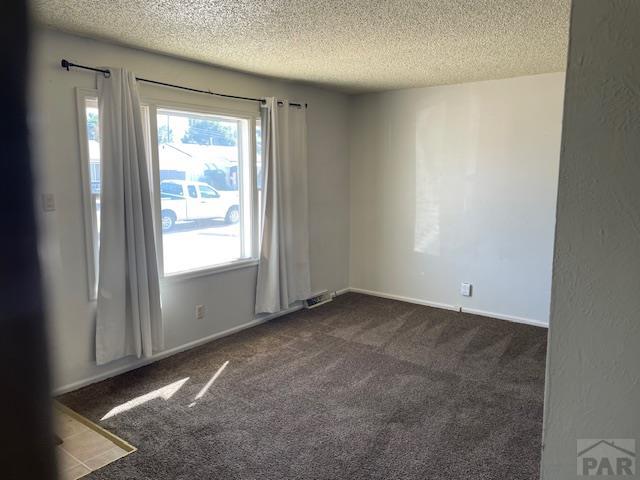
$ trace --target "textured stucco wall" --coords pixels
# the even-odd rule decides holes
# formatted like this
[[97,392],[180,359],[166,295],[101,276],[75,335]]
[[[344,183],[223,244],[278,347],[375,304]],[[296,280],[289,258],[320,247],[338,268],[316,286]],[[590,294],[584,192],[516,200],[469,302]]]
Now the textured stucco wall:
[[640,438],[640,44],[640,0],[579,0],[573,6],[560,169],[552,295],[542,473],[544,479],[553,480],[576,478],[576,438]]

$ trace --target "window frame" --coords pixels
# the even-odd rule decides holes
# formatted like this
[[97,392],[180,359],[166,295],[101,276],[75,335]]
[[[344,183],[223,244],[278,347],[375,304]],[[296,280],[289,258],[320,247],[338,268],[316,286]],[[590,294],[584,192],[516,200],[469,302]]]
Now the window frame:
[[[163,282],[168,282],[211,275],[225,271],[257,265],[258,261],[258,245],[259,237],[257,221],[258,213],[256,208],[258,191],[255,180],[257,175],[256,158],[256,120],[261,116],[258,107],[253,113],[248,110],[230,108],[224,104],[213,101],[196,103],[153,97],[144,97],[144,103],[149,106],[149,112],[151,131],[152,181],[154,185],[159,182],[160,175],[159,162],[159,153],[157,139],[157,118],[158,110],[165,110],[189,113],[195,115],[229,117],[247,121],[248,129],[248,138],[246,142],[248,158],[249,172],[244,172],[245,168],[240,168],[240,185],[242,185],[240,231],[241,251],[246,252],[245,243],[249,239],[251,247],[248,256],[227,262],[211,266],[179,272],[167,275],[164,270],[164,253],[162,239],[162,230],[159,215],[161,208],[160,195],[153,196],[158,264],[160,275]],[[251,234],[246,235],[247,226]],[[247,184],[249,192],[245,192]],[[250,218],[245,218],[248,212]],[[250,177],[245,180],[247,173]],[[244,140],[239,138],[238,143]]]
[[[222,101],[211,99],[206,102],[191,101],[193,96],[201,94],[190,94],[189,101],[175,100],[152,96],[141,96],[141,103],[147,114],[143,122],[148,128],[146,141],[150,158],[150,187],[153,215],[154,233],[157,249],[157,262],[160,279],[163,284],[195,278],[208,276],[227,271],[251,267],[258,264],[259,242],[259,226],[258,197],[257,178],[256,125],[260,119],[260,108],[252,109],[231,108]],[[234,118],[247,121],[248,139],[239,139],[237,143],[244,142],[247,150],[249,171],[245,172],[244,164],[239,170],[241,189],[241,207],[240,230],[241,252],[248,252],[248,256],[227,262],[206,267],[168,274],[164,273],[164,252],[160,217],[161,207],[161,199],[157,116],[158,110],[172,110],[181,112]],[[97,89],[76,88],[76,99],[80,152],[84,226],[89,300],[96,300],[99,262],[97,247],[97,218],[94,212],[91,197],[89,144],[86,126],[86,103],[88,99],[98,99]],[[246,241],[250,241],[250,250],[246,248]]]

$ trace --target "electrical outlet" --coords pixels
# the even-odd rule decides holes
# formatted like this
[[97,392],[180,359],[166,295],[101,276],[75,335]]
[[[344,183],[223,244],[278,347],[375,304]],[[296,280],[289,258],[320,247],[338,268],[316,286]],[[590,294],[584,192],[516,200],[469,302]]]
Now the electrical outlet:
[[195,315],[197,320],[201,320],[204,319],[206,312],[206,310],[205,305],[196,305],[195,310]]
[[462,296],[471,297],[472,295],[472,284],[470,283],[463,282],[461,285],[460,289],[460,293]]

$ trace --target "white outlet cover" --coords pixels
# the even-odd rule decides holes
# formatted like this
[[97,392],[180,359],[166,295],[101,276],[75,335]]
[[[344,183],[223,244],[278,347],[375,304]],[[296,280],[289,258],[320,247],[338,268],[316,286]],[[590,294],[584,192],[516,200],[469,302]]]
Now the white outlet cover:
[[204,305],[196,305],[195,311],[196,317],[198,320],[202,319],[205,317],[206,309]]
[[463,282],[461,285],[460,289],[460,293],[462,296],[471,297],[472,295],[472,285],[471,283]]

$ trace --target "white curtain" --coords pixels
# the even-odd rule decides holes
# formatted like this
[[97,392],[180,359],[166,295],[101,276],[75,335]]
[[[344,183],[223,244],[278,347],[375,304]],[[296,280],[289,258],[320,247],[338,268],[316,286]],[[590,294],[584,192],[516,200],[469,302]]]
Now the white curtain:
[[274,313],[285,309],[295,302],[310,297],[310,286],[307,175],[307,144],[306,107],[289,106],[289,102],[268,98],[262,109],[262,150],[264,175],[263,208],[260,256],[257,281],[255,313]]
[[135,76],[123,69],[109,68],[111,74],[107,79],[102,75],[98,76],[100,138],[102,187],[101,193],[99,270],[97,307],[96,360],[99,365],[130,355],[147,357],[164,346],[160,303],[159,282],[149,180],[149,175],[138,89]]

